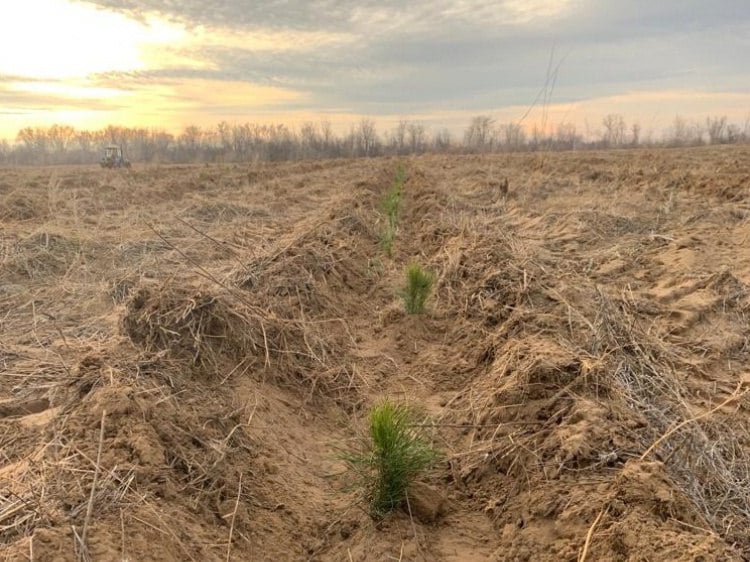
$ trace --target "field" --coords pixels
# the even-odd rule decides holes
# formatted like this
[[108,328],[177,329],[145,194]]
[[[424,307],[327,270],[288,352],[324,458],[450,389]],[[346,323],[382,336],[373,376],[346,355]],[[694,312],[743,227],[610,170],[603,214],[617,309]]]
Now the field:
[[[503,561],[750,560],[750,185],[750,147],[370,159],[276,164],[135,167],[129,172],[80,167],[0,169],[0,557],[9,560],[336,560]],[[420,407],[422,426],[441,456],[413,490],[412,502],[379,522],[371,518],[341,456],[361,441],[370,408],[384,397]],[[412,261],[435,275],[424,314],[407,314],[399,295]],[[387,221],[382,204],[402,168],[406,178],[390,256],[382,246]]]

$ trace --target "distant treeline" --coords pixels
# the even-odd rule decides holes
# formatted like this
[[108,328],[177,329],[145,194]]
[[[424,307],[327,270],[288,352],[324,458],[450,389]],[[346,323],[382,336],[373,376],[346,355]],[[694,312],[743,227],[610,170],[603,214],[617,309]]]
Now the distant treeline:
[[527,129],[521,122],[497,123],[490,116],[482,115],[473,118],[461,136],[456,136],[446,129],[433,132],[417,121],[400,121],[396,127],[381,133],[372,119],[364,118],[343,134],[336,134],[328,121],[310,122],[294,129],[285,125],[233,124],[222,122],[212,129],[189,125],[178,136],[159,129],[110,126],[98,131],[78,130],[68,125],[53,125],[49,127],[27,127],[18,132],[15,143],[0,140],[0,165],[95,164],[100,160],[103,147],[110,144],[121,145],[127,158],[134,162],[170,162],[174,163],[272,161],[419,154],[427,152],[444,153],[477,153],[507,151],[568,150],[657,146],[696,146],[706,144],[733,144],[750,142],[750,119],[742,125],[731,123],[723,116],[710,117],[702,121],[690,122],[678,116],[670,127],[655,138],[653,130],[644,134],[639,123],[627,123],[621,115],[607,115],[595,132],[583,134],[571,123]]

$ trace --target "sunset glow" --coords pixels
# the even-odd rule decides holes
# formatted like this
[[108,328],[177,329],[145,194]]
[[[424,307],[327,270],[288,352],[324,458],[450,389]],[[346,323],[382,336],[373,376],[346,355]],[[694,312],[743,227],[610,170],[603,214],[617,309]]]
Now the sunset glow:
[[144,70],[146,66],[143,56],[144,50],[153,46],[173,44],[185,38],[184,30],[157,20],[150,20],[143,23],[87,5],[58,0],[25,0],[3,8],[3,17],[0,21],[0,49],[11,56],[0,57],[0,73],[13,76],[53,79],[80,78],[102,72]]
[[387,128],[407,116],[431,127],[460,131],[473,115],[488,114],[499,120],[518,120],[532,106],[526,126],[548,119],[573,123],[582,130],[612,112],[657,128],[680,114],[699,119],[719,113],[739,122],[750,116],[750,67],[743,53],[750,51],[750,10],[737,0],[720,0],[712,9],[691,0],[689,10],[676,0],[631,9],[614,0],[594,4],[576,0],[475,0],[369,4],[355,1],[333,5],[295,0],[281,4],[253,4],[232,0],[207,8],[203,0],[23,0],[3,7],[0,27],[0,139],[13,139],[20,128],[64,122],[78,128],[114,125],[162,127],[175,133],[188,124],[212,126],[220,121],[297,123],[325,118],[342,130],[365,115]]

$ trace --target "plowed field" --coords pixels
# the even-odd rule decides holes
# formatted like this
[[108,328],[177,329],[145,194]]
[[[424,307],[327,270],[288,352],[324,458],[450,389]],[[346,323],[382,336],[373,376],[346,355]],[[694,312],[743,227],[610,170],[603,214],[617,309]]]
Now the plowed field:
[[[750,560],[750,211],[750,148],[701,149],[472,156],[448,156],[254,165],[134,167],[130,172],[71,167],[0,169],[0,556],[8,560],[274,560],[566,561],[585,560]],[[369,408],[385,397],[418,405],[441,459],[419,485],[419,505],[374,522],[349,480],[340,455],[363,434]],[[408,315],[399,297],[407,265],[416,261],[436,279],[425,314]],[[381,203],[401,167],[406,172],[402,206],[391,256],[380,245],[386,223]]]

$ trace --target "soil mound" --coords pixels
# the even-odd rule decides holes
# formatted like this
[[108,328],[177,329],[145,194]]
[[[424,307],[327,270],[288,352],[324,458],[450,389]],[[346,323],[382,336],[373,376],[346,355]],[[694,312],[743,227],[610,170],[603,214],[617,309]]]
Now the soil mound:
[[236,359],[251,356],[263,356],[263,335],[260,321],[251,317],[247,311],[243,312],[235,303],[229,304],[226,298],[197,287],[174,286],[170,283],[162,286],[141,286],[131,292],[122,321],[123,331],[133,342],[149,352],[165,352],[174,358],[186,360],[207,370],[215,368],[219,358]]
[[[750,230],[743,214],[750,204],[746,146],[719,150],[483,155],[257,165],[134,168],[127,175],[90,169],[0,171],[4,212],[0,248],[0,556],[13,560],[491,560],[741,560],[750,558],[750,364],[746,325],[750,306],[750,262],[744,245]],[[385,397],[415,404],[423,415],[420,424],[441,454],[439,463],[411,486],[405,508],[377,522],[348,483],[341,455],[366,432],[368,408]],[[424,314],[406,314],[401,300],[407,265],[416,262],[435,276]],[[391,254],[384,253],[384,199],[403,169],[405,177]],[[59,211],[50,216],[34,203],[51,199]]]
[[18,241],[6,254],[3,265],[6,271],[26,279],[43,279],[49,276],[62,276],[72,267],[92,254],[94,248],[89,244],[65,235],[52,232],[42,231],[28,236]]
[[0,199],[0,220],[9,221],[29,221],[34,219],[43,218],[47,210],[43,208],[39,201],[31,198],[18,191],[12,191]]

